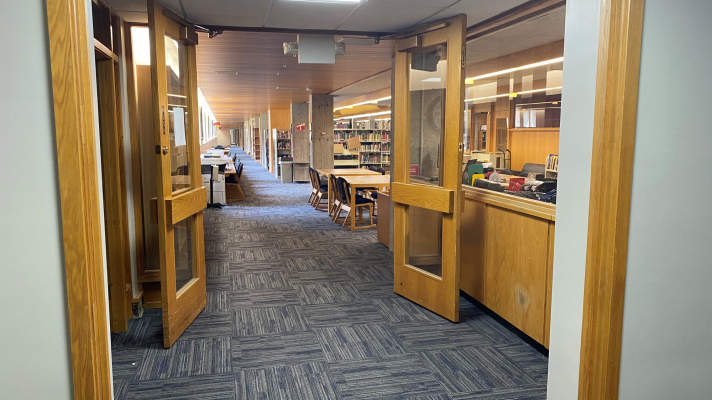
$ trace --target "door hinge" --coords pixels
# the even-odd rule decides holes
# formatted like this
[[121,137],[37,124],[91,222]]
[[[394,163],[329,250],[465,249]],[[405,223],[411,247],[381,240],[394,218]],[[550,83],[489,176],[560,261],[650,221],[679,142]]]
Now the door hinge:
[[462,68],[465,68],[466,66],[466,45],[463,44],[462,47]]
[[165,106],[162,105],[161,107],[162,117],[162,130],[163,134],[166,134],[166,129],[165,112]]

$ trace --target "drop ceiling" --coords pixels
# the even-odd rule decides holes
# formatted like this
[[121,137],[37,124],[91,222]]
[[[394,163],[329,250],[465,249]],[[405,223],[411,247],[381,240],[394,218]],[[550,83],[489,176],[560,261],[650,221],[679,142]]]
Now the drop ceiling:
[[[347,46],[346,55],[337,57],[333,65],[297,64],[297,58],[283,55],[282,42],[296,40],[296,34],[226,31],[212,39],[201,33],[198,49],[198,82],[211,107],[218,110],[218,117],[227,124],[238,123],[272,109],[287,109],[291,103],[307,101],[309,94],[334,94],[341,100],[390,86],[390,72],[393,42],[385,40],[374,46]],[[287,0],[158,0],[165,6],[193,23],[206,25],[263,28],[312,29],[370,32],[396,32],[419,24],[465,13],[470,26],[520,5],[527,0],[363,0],[359,3],[330,3]],[[563,38],[563,8],[560,13],[510,27],[500,36],[484,37],[468,45],[468,63],[477,62]],[[121,17],[130,22],[147,22],[146,0],[107,0]],[[216,71],[236,71],[239,75],[217,75]],[[276,90],[277,86],[297,87],[291,90]]]

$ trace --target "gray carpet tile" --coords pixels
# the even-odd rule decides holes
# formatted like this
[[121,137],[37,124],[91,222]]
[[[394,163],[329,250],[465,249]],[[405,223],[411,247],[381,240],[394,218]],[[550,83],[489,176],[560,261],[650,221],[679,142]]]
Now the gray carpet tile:
[[221,209],[204,210],[207,303],[205,308],[170,349],[163,349],[162,310],[146,309],[143,317],[130,320],[128,332],[111,335],[116,396],[120,399],[405,399],[415,400],[490,399],[538,400],[546,397],[547,358],[465,298],[460,298],[460,323],[454,324],[393,293],[393,254],[377,240],[375,228],[353,232],[331,222],[326,213],[316,211],[305,202],[311,190],[309,184],[282,184],[239,149],[237,155],[245,165],[241,185],[246,198]]
[[145,358],[136,375],[136,380],[149,380],[179,378],[201,375],[232,373],[231,341],[229,337],[213,337],[209,338],[177,341],[170,349],[164,349],[162,345],[155,345],[148,349]]
[[293,285],[302,303],[306,305],[313,304],[325,304],[332,303],[361,301],[366,300],[352,283],[347,282],[343,283],[336,283],[326,284],[328,283],[305,285]]
[[388,328],[385,324],[373,324],[369,325],[356,325],[319,329],[315,331],[326,355],[327,361],[333,361],[379,357],[385,357],[405,354],[406,352],[397,338]]
[[290,286],[289,285],[286,274],[281,272],[263,272],[259,273],[250,273],[232,274],[231,286],[232,290],[259,289],[277,288]]
[[394,280],[393,269],[393,265],[383,265],[381,266],[360,266],[348,268],[344,268],[344,271],[352,278],[354,282],[372,282],[387,281],[392,285]]
[[232,291],[230,297],[230,307],[234,310],[241,309],[272,307],[280,307],[301,305],[302,303],[298,294],[294,287],[282,287],[278,288]]
[[548,376],[548,363],[546,357],[536,350],[527,344],[520,344],[497,346],[497,349],[509,359],[517,365],[538,383],[546,383]]
[[212,337],[231,336],[232,332],[232,315],[229,313],[210,313],[202,312],[183,333],[178,340]]
[[229,263],[225,262],[206,262],[206,278],[215,278],[229,275]]
[[460,348],[426,351],[418,354],[422,361],[437,377],[450,393],[464,393],[488,389],[512,387],[537,383],[511,361],[494,347],[482,346],[470,346]]
[[402,297],[394,297],[385,299],[372,299],[373,303],[389,322],[415,322],[419,321],[426,322],[439,322],[443,318]]
[[241,369],[236,378],[237,400],[269,399],[289,400],[330,400],[339,398],[325,363],[305,363],[301,364],[251,369]]
[[340,269],[322,269],[318,270],[304,271],[299,270],[295,271],[289,271],[288,276],[289,280],[292,285],[303,285],[323,283],[347,282],[352,280],[350,276]]
[[222,313],[230,311],[230,292],[221,290],[219,291],[208,290],[206,294],[206,306],[204,310],[205,313]]
[[125,400],[154,400],[158,399],[169,400],[218,400],[233,399],[235,396],[235,381],[234,374],[229,374],[213,375],[193,376],[186,378],[169,379],[132,382],[129,387]]
[[534,385],[524,385],[516,387],[500,388],[469,393],[455,394],[450,395],[452,400],[530,400],[547,400],[546,385],[536,384]]
[[145,357],[146,348],[140,347],[120,347],[114,346],[111,351],[113,379],[116,380],[132,381],[136,374]]
[[387,322],[370,301],[363,302],[341,303],[318,305],[303,306],[304,314],[312,328],[320,328],[358,324],[377,323]]
[[290,271],[309,271],[325,269],[334,269],[335,267],[330,261],[328,257],[307,257],[305,258],[289,258],[285,260],[285,264]]
[[258,335],[272,333],[300,331],[309,329],[306,317],[300,307],[292,306],[274,307],[243,309],[238,309],[233,311],[234,319],[233,336],[241,336]]
[[334,381],[342,399],[396,399],[428,395],[442,395],[446,393],[444,388],[431,372],[425,368],[419,358],[413,355],[403,355],[394,357],[373,359],[340,361],[329,364]]
[[486,335],[475,332],[473,332],[471,328],[463,324],[457,324],[444,319],[426,324],[417,322],[399,323],[393,323],[389,324],[390,328],[398,337],[401,342],[409,351],[416,352],[466,346],[489,346],[493,344]]
[[232,355],[233,365],[237,368],[264,367],[264,366],[290,364],[321,361],[325,361],[325,356],[316,334],[312,331],[300,331],[254,336],[247,336],[233,339]]

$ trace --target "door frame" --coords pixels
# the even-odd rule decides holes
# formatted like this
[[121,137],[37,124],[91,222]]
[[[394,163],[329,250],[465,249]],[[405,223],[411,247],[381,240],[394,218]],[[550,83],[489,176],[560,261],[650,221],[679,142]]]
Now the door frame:
[[[78,399],[110,399],[112,394],[109,339],[106,324],[107,313],[103,270],[97,160],[94,126],[91,67],[85,0],[46,0],[49,53],[50,57],[58,173],[59,179],[65,272],[67,284],[67,302],[74,396]],[[639,65],[623,64],[622,60],[635,61],[627,57],[640,57],[640,41],[628,43],[630,37],[639,38],[642,32],[642,0],[612,0],[602,3],[599,54],[615,48],[624,48],[626,53],[604,57],[599,56],[595,120],[599,124],[593,135],[601,140],[608,127],[619,140],[634,130],[635,120],[617,121],[617,125],[603,125],[605,105],[612,99],[604,96],[615,88],[621,88],[620,97],[637,99],[637,91],[631,83],[639,80]],[[617,397],[617,379],[612,381],[605,378],[616,378],[620,362],[621,314],[596,314],[601,308],[622,313],[624,289],[626,251],[610,268],[615,272],[617,288],[594,299],[596,286],[593,277],[601,274],[604,266],[587,256],[583,323],[594,334],[582,337],[582,346],[605,334],[612,346],[601,356],[582,354],[579,388],[579,398],[585,398],[593,387]],[[627,242],[629,206],[613,215],[600,215],[607,224],[617,221],[618,227],[626,229],[614,238],[605,239],[602,230],[589,230],[587,252],[594,252],[591,243],[605,243],[609,251],[613,245]],[[632,161],[634,138],[631,134],[622,150],[610,155],[609,162],[618,165],[625,158]],[[624,190],[608,196],[612,201],[630,201],[630,181],[618,180],[607,185]],[[626,29],[611,22],[615,16],[621,17],[620,10],[632,10],[632,14],[625,13]],[[586,372],[597,379],[584,385],[583,377]],[[598,139],[594,144],[596,151],[604,150],[603,143]],[[607,363],[609,368],[602,372],[607,376],[596,376]],[[595,204],[592,191],[591,214]],[[622,77],[619,73],[625,68],[627,74]],[[598,329],[607,326],[611,328],[605,331]],[[627,103],[629,113],[632,104]]]

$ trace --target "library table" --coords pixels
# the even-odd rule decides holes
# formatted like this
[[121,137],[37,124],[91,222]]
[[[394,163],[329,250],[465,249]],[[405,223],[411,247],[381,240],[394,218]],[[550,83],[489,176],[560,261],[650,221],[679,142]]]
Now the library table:
[[382,175],[378,172],[366,169],[356,168],[341,168],[339,169],[316,169],[319,174],[327,176],[328,180],[328,187],[327,191],[328,195],[328,204],[329,216],[332,212],[333,202],[335,197],[332,191],[336,188],[331,188],[331,181],[330,176],[333,175],[336,177],[356,176],[377,175]]
[[[379,175],[357,176],[345,176],[343,177],[349,185],[351,189],[350,200],[350,204],[352,209],[350,228],[353,232],[356,228],[356,212],[355,201],[356,193],[359,188],[374,187],[381,188],[390,186],[390,175]],[[376,225],[370,225],[368,226],[358,227],[358,229],[370,228]]]

